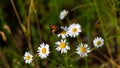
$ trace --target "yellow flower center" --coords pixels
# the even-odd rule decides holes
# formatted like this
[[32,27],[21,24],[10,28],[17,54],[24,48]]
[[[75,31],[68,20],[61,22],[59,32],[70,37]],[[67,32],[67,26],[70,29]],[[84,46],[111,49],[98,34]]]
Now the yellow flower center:
[[82,46],[81,48],[80,46],[80,50],[83,54],[84,53],[86,52],[86,48]]
[[29,55],[25,58],[28,60],[30,60],[30,55]]
[[45,54],[46,52],[46,48],[42,48],[42,53]]
[[97,45],[100,45],[101,43],[101,41],[97,41]]
[[66,46],[67,45],[63,42],[60,43],[60,48],[65,48]]
[[66,34],[66,31],[64,30],[60,33],[62,34]]
[[77,32],[77,28],[73,28],[72,30],[74,33]]

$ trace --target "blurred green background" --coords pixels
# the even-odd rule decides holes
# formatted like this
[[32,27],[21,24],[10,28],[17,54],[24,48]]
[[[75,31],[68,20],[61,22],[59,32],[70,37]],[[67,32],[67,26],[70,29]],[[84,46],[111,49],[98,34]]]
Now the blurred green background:
[[[104,38],[105,40],[105,45],[101,48],[95,50],[88,55],[87,60],[83,59],[80,59],[78,55],[70,56],[72,57],[68,60],[69,62],[69,67],[67,68],[116,68],[120,66],[120,53],[119,55],[120,49],[120,20],[120,1],[118,0],[32,0],[1,0],[0,3],[0,68],[35,68],[37,67],[33,64],[29,64],[31,65],[25,64],[25,63],[23,59],[24,54],[26,51],[30,51],[29,45],[31,44],[34,53],[37,54],[37,47],[38,47],[40,43],[44,42],[50,45],[51,52],[48,58],[50,58],[52,61],[46,59],[42,61],[38,56],[36,63],[38,63],[38,66],[42,68],[66,68],[63,63],[63,66],[60,66],[54,63],[54,61],[58,63],[58,64],[62,64],[62,57],[60,53],[55,51],[55,45],[54,43],[58,40],[60,40],[57,36],[52,34],[50,30],[50,24],[54,24],[58,26],[68,26],[73,23],[79,23],[82,27],[82,32],[78,37],[78,38],[68,38],[68,40],[70,44],[71,49],[69,53],[74,52],[77,44],[82,42],[87,43],[88,43],[91,48],[93,48],[94,47],[92,42],[95,37],[100,36]],[[64,10],[65,9],[69,11],[68,15],[65,19],[61,20],[59,19],[59,15],[62,10]],[[79,37],[80,39],[78,42]]]

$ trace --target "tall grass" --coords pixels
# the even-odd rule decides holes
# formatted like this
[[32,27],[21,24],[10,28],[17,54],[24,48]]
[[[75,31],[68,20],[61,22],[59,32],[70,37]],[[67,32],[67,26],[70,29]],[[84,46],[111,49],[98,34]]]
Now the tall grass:
[[[118,0],[77,0],[79,1],[73,0],[43,0],[4,0],[0,2],[0,68],[29,68],[82,68],[120,68],[120,53],[119,55],[120,49],[120,1]],[[69,53],[62,54],[54,49],[56,48],[55,43],[56,41],[61,40],[56,36],[58,35],[53,35],[50,30],[50,24],[54,24],[58,26],[68,26],[74,22],[79,23],[82,27],[82,31],[77,38],[72,38],[68,37],[67,40],[68,41],[71,48],[68,52]],[[83,58],[76,54],[76,50],[75,49],[77,45],[82,42],[87,43],[90,48],[92,49],[88,56]],[[50,45],[50,52],[49,56],[45,59],[41,59],[37,54],[37,50],[40,43],[42,43],[44,42]],[[94,48],[93,41],[96,36],[102,36],[100,37],[104,38],[104,43],[106,44],[100,48]],[[23,58],[24,54],[26,51],[30,51],[33,55],[34,56],[33,61],[30,65],[25,63]],[[65,9],[69,11],[68,15],[65,19],[61,20],[59,19],[59,15],[62,10],[64,10]]]

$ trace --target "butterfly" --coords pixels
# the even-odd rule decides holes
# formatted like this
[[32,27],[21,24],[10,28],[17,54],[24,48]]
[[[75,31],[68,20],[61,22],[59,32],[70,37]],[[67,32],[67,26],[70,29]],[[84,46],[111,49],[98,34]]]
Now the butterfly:
[[61,33],[61,32],[64,30],[59,27],[53,24],[51,24],[50,27],[50,29],[53,35]]

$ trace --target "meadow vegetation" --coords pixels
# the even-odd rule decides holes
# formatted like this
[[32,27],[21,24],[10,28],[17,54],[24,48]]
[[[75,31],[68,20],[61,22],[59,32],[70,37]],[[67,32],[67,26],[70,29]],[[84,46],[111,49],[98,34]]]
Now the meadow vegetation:
[[[120,68],[120,14],[120,1],[118,0],[1,0],[0,3],[0,68]],[[58,37],[58,34],[64,34],[67,30],[67,29],[66,29],[60,26],[65,26],[68,28],[68,34],[64,36],[60,35]],[[66,16],[64,18],[60,16],[60,15],[63,10],[66,10],[64,14],[62,14]],[[26,58],[25,54],[30,56]],[[70,33],[73,31],[70,29],[74,29],[73,33]],[[31,61],[25,61],[26,59]],[[78,32],[76,33],[74,35],[74,32]],[[53,26],[56,25],[55,27]],[[76,29],[73,28],[75,27]],[[96,41],[94,40],[97,39]],[[99,45],[101,46],[96,46]],[[43,48],[42,50],[40,49]],[[61,49],[64,48],[66,49]]]

